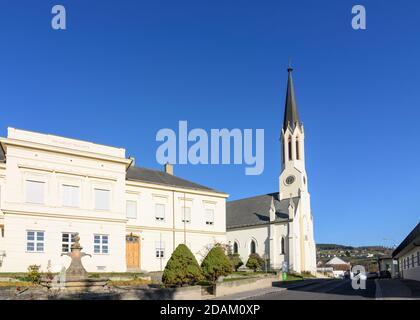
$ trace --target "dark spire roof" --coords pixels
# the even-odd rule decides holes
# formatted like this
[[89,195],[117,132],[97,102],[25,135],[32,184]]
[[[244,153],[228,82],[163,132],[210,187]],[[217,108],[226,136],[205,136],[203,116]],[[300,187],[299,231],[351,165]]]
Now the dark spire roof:
[[288,80],[286,97],[285,110],[283,128],[285,132],[289,125],[293,131],[297,125],[295,124],[301,125],[295,95],[292,74],[293,69],[290,65],[287,70],[288,72]]

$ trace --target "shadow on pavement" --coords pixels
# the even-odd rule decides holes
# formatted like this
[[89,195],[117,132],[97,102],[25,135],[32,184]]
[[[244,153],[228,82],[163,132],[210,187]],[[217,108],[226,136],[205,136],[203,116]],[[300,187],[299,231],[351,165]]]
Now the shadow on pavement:
[[360,297],[363,298],[375,298],[376,286],[374,280],[367,280],[366,285],[366,289],[362,290],[356,290],[352,288],[351,281],[347,279],[343,280],[333,279],[318,279],[320,280],[306,281],[298,281],[294,283],[284,283],[280,282],[272,284],[275,286],[286,288],[291,292],[305,292],[331,295]]

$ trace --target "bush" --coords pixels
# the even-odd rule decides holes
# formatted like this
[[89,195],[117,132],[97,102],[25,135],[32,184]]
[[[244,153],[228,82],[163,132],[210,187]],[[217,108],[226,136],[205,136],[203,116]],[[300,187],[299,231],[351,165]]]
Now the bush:
[[264,262],[262,258],[256,253],[253,253],[252,255],[251,253],[246,264],[246,268],[247,267],[250,269],[254,270],[254,272],[255,272],[262,267]]
[[224,250],[221,246],[217,245],[211,249],[203,261],[201,265],[204,275],[208,280],[214,282],[221,276],[225,276],[232,273],[232,266],[230,261],[225,254]]
[[228,260],[229,259],[232,266],[233,270],[238,271],[238,268],[242,266],[243,264],[242,260],[241,259],[239,254],[237,253],[233,254],[229,254],[228,256]]
[[181,243],[175,250],[166,265],[162,277],[162,281],[164,285],[168,287],[188,285],[192,285],[199,281],[204,279],[202,272],[198,263],[194,256],[187,246]]
[[40,265],[30,265],[28,268],[28,273],[27,277],[29,281],[35,284],[40,284],[41,282],[41,280]]

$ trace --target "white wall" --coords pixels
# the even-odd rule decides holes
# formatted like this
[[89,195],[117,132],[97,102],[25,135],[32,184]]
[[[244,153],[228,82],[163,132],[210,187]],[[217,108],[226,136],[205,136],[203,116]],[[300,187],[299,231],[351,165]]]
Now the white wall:
[[228,241],[233,248],[234,242],[238,243],[238,252],[245,265],[251,252],[251,241],[254,240],[256,244],[256,251],[262,258],[265,254],[269,254],[269,243],[268,245],[269,237],[269,229],[268,224],[264,226],[247,229],[237,229],[229,230],[228,234]]
[[[420,281],[420,261],[418,261],[418,252],[420,252],[420,248],[419,247],[415,247],[403,255],[397,260],[399,260],[400,274],[404,279],[408,279]],[[404,260],[406,259],[409,258],[409,264],[404,264]],[[414,268],[412,262],[413,258],[413,254],[414,256]]]

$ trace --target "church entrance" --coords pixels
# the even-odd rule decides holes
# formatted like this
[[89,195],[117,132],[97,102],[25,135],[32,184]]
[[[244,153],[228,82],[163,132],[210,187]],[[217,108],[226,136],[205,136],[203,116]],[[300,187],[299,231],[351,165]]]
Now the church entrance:
[[136,270],[140,269],[140,240],[139,236],[138,236],[131,234],[126,236],[126,259],[127,269],[130,270]]

